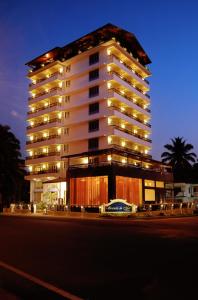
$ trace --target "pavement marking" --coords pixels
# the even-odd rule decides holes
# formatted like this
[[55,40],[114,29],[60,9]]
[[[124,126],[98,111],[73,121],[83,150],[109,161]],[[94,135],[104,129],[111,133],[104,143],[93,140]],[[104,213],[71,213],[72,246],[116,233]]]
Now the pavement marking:
[[70,300],[83,300],[83,299],[70,293],[55,286],[42,280],[27,273],[23,271],[5,263],[2,261],[0,261],[0,267],[4,267],[3,268],[11,271],[25,278],[32,282],[45,288]]

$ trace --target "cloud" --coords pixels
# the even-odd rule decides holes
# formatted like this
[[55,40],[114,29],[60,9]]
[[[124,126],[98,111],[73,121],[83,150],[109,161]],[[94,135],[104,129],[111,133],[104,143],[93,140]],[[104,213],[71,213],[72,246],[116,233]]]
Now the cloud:
[[13,117],[20,120],[24,120],[24,116],[17,112],[18,111],[12,110],[10,113],[12,116]]

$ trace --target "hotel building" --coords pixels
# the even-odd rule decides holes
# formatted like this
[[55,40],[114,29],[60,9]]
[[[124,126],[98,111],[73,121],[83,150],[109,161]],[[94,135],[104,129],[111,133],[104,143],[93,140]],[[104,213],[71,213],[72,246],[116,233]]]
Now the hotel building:
[[108,24],[63,47],[57,47],[39,56],[26,64],[29,68],[28,77],[31,82],[29,86],[30,96],[28,100],[29,110],[27,116],[28,125],[27,130],[27,154],[26,163],[30,172],[26,177],[31,183],[30,197],[32,202],[48,201],[48,203],[66,204],[72,207],[97,207],[101,204],[109,202],[110,199],[121,198],[138,205],[157,202],[165,199],[165,183],[171,181],[171,174],[168,166],[152,159],[150,152],[152,147],[150,122],[151,118],[149,88],[148,77],[152,75],[147,66],[151,61],[134,35],[112,24]]

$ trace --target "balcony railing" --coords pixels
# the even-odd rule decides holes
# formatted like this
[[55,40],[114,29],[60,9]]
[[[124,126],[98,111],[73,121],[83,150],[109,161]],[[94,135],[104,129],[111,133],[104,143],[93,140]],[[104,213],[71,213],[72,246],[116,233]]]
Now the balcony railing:
[[37,84],[48,79],[56,76],[57,75],[61,75],[61,73],[57,71],[58,72],[53,73],[49,75],[47,76],[49,77],[44,77],[40,79],[37,79],[35,83],[33,83],[33,82],[29,84],[29,87],[35,86]]
[[125,94],[121,93],[118,89],[114,88],[112,88],[108,90],[111,91],[116,92],[116,93],[130,101],[136,105],[142,108],[148,112],[150,113],[151,111],[150,109],[146,108],[143,107],[145,106],[139,103],[135,102],[133,98],[128,96]]
[[49,104],[50,105],[40,107],[35,109],[34,111],[28,111],[28,115],[31,114],[33,114],[39,111],[45,110],[51,107],[57,106],[61,106],[61,103],[57,102],[56,102]]
[[[137,76],[148,84],[149,84],[149,81],[145,79],[137,72],[127,64],[124,62],[121,63],[132,72],[136,74]],[[120,58],[114,54],[111,54],[111,57],[113,57],[120,62]]]
[[44,95],[48,94],[54,91],[61,91],[62,89],[58,87],[55,87],[48,90],[49,91],[44,91],[37,94],[33,97],[34,96],[30,96],[28,99],[28,100],[32,100]]
[[61,121],[61,119],[57,118],[53,118],[55,119],[52,119],[45,121],[40,122],[33,125],[31,125],[27,126],[27,129],[30,129],[38,127],[44,125],[51,123],[58,122],[60,123]]
[[135,120],[149,127],[151,127],[151,124],[147,123],[146,123],[142,120],[140,118],[136,117],[129,113],[125,111],[124,111],[119,107],[112,105],[109,106],[109,107],[118,111]]
[[27,156],[26,159],[27,160],[35,159],[40,158],[52,156],[60,156],[60,152],[57,151],[55,152],[42,153],[35,155],[31,156]]
[[151,143],[152,142],[151,139],[147,138],[145,138],[145,137],[133,132],[132,131],[125,128],[123,128],[117,125],[112,125],[114,124],[110,125],[111,126],[112,126],[116,129],[124,132],[138,138],[146,141]]
[[45,141],[52,139],[60,139],[60,135],[50,135],[50,136],[38,138],[34,140],[30,141],[32,140],[26,141],[26,145],[35,143]]
[[142,153],[139,151],[132,149],[128,147],[123,146],[125,147],[115,144],[111,144],[111,145],[114,149],[128,152],[132,154],[145,157],[149,158],[153,157],[152,156],[148,154]]
[[145,92],[133,84],[132,83],[131,81],[130,81],[126,78],[120,75],[118,72],[114,71],[110,71],[109,74],[114,74],[122,80],[126,82],[131,86],[144,95],[149,98],[150,98],[150,95],[143,93]]
[[37,175],[51,173],[58,173],[60,169],[59,169],[56,167],[51,167],[53,168],[43,169],[45,170],[34,171],[30,172],[29,170],[28,175]]

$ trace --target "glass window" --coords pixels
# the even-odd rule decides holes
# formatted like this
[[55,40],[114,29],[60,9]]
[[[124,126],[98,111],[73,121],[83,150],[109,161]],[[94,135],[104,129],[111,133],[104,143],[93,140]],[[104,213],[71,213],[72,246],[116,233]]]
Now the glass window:
[[92,138],[88,140],[88,149],[90,150],[94,150],[98,149],[99,145],[99,139],[97,138]]
[[155,201],[155,189],[145,189],[145,201]]
[[89,81],[91,81],[99,78],[99,69],[96,69],[89,72]]
[[99,52],[97,52],[89,56],[89,65],[95,64],[95,63],[99,62]]
[[152,180],[144,180],[144,185],[147,187],[155,187],[155,182]]
[[93,121],[89,121],[89,132],[98,131],[99,129],[99,120],[91,120]]
[[99,102],[97,102],[89,104],[89,114],[94,114],[99,112]]
[[156,181],[156,187],[159,188],[164,188],[164,182],[160,181]]
[[89,88],[89,95],[90,99],[92,97],[94,97],[99,95],[99,86],[96,86]]

